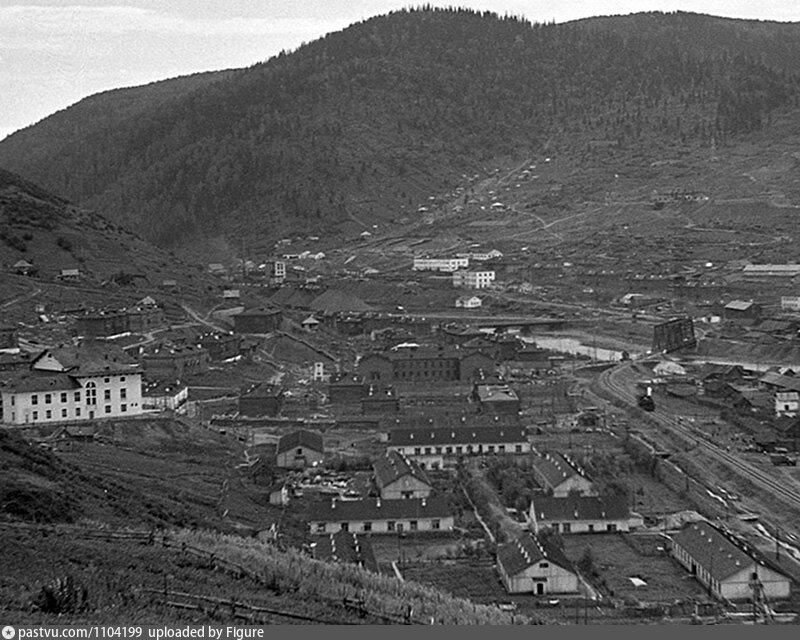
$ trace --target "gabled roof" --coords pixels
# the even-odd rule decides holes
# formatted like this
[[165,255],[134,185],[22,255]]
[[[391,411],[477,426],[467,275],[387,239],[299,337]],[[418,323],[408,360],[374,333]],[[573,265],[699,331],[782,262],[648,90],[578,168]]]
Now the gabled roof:
[[573,465],[570,460],[560,453],[546,453],[534,458],[532,464],[534,469],[537,473],[537,480],[541,479],[545,485],[544,489],[557,487],[565,481],[575,476],[580,476],[589,480],[583,472]]
[[254,316],[258,317],[263,316],[270,316],[275,315],[281,313],[281,310],[276,308],[262,306],[243,310],[242,312],[233,316],[234,318],[240,316]]
[[506,384],[479,384],[476,388],[476,392],[481,403],[506,402],[519,402],[518,394]]
[[38,355],[31,364],[32,369],[44,369],[53,370],[50,364],[74,375],[94,375],[128,373],[139,373],[141,369],[140,365],[130,356],[117,346],[91,341],[87,341],[78,346],[65,346],[47,349]]
[[331,289],[319,295],[312,300],[309,306],[312,310],[332,313],[333,312],[356,311],[368,311],[374,309],[356,296],[343,290]]
[[404,499],[386,500],[379,498],[366,498],[359,500],[322,500],[311,504],[309,512],[309,522],[361,521],[369,521],[426,518],[444,518],[452,515],[448,501],[445,497],[438,496],[421,499]]
[[428,446],[509,443],[516,443],[527,442],[527,436],[525,427],[505,426],[479,426],[467,427],[460,427],[410,428],[395,429],[389,432],[389,444],[395,446]]
[[575,572],[574,566],[557,546],[536,536],[525,534],[513,541],[498,547],[497,552],[497,560],[508,576],[514,576],[543,560],[548,561],[568,571]]
[[704,568],[718,581],[723,581],[755,563],[785,575],[784,571],[767,560],[765,556],[741,539],[716,527],[707,521],[701,521],[690,524],[672,536],[672,541],[684,549],[696,563]]
[[800,377],[794,376],[782,375],[776,372],[767,371],[759,380],[760,383],[765,385],[778,387],[782,390],[791,391],[800,391]]
[[728,303],[724,308],[728,310],[745,311],[749,310],[755,303],[752,301],[735,300]]
[[70,391],[82,388],[80,383],[73,377],[67,373],[55,372],[33,371],[27,371],[10,379],[7,384],[2,387],[2,390],[11,393],[46,392],[53,392]]
[[773,425],[778,432],[782,434],[788,434],[795,429],[799,435],[800,433],[800,416],[780,416],[774,421]]
[[361,566],[370,571],[377,573],[380,569],[370,541],[367,536],[357,536],[354,532],[340,531],[326,537],[322,537],[314,544],[314,557],[319,560],[344,562]]
[[378,487],[382,488],[406,476],[410,476],[427,485],[432,486],[430,481],[424,472],[415,461],[410,460],[404,455],[390,449],[385,455],[377,459],[373,463],[373,468]]
[[555,522],[593,520],[617,520],[626,519],[631,515],[624,498],[605,498],[597,496],[586,496],[572,495],[561,498],[537,495],[533,497],[531,506],[538,521],[545,522]]
[[285,435],[280,438],[278,442],[277,449],[278,454],[282,453],[296,447],[304,447],[324,454],[323,437],[320,433],[304,430],[298,430]]

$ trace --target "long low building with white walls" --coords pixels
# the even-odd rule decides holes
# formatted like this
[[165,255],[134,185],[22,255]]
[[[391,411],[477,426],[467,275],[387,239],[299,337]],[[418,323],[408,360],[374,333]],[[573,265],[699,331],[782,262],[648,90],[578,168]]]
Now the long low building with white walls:
[[447,499],[441,495],[436,497],[387,500],[379,498],[368,498],[357,500],[321,500],[311,506],[308,520],[311,534],[322,535],[344,531],[356,533],[389,534],[424,532],[452,531],[454,526],[454,517]]
[[706,521],[699,521],[688,525],[670,537],[671,555],[683,566],[705,587],[718,598],[734,601],[752,599],[756,590],[760,590],[767,600],[789,598],[791,589],[791,579],[757,550],[732,534],[721,529]]
[[532,450],[525,427],[501,425],[493,426],[472,426],[395,429],[389,432],[387,448],[398,452],[417,462],[425,469],[438,469],[462,456],[504,454],[527,454]]

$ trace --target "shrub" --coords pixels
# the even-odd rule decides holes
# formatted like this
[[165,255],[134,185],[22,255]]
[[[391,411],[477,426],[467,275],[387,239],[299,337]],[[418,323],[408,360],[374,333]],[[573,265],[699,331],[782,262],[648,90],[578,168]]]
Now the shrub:
[[57,239],[56,244],[61,248],[66,251],[71,251],[73,245],[71,241],[63,236],[59,236]]
[[62,614],[67,613],[77,613],[88,609],[88,591],[86,587],[74,581],[70,575],[62,578],[58,578],[43,586],[38,595],[35,603],[38,609],[46,613]]

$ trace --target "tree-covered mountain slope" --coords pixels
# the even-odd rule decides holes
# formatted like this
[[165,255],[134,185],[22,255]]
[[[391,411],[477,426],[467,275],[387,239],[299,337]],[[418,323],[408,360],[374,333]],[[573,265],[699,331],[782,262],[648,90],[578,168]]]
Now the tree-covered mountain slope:
[[800,25],[731,20],[687,13],[654,13],[593,19],[564,24],[540,24],[468,10],[422,8],[375,17],[264,62],[164,96],[153,95],[153,88],[127,89],[116,103],[136,106],[102,109],[109,95],[94,96],[0,142],[0,163],[86,206],[98,208],[162,246],[181,245],[201,237],[258,243],[292,232],[342,233],[389,222],[405,224],[415,219],[420,204],[463,183],[466,177],[500,158],[521,158],[553,148],[577,152],[600,140],[629,150],[677,145],[721,145],[737,136],[767,128],[777,110],[793,109],[797,103]]

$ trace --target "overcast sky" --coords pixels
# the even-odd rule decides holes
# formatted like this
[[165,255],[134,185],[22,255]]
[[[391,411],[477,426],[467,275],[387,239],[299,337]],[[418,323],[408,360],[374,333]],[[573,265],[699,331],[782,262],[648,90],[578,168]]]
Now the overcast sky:
[[[0,0],[0,139],[96,92],[202,71],[242,67],[267,59],[284,49],[289,50],[365,18],[425,2],[383,0]],[[539,22],[560,22],[586,17],[658,10],[667,11],[681,10],[729,17],[800,22],[800,2],[794,0],[430,0],[426,3],[437,6],[460,6],[520,16]]]

